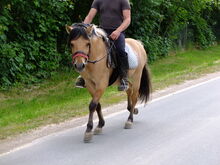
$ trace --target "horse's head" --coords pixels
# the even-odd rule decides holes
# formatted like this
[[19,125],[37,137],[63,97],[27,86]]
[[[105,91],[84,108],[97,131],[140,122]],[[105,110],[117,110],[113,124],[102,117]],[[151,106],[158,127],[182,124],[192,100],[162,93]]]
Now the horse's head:
[[75,24],[77,25],[70,26],[66,26],[66,29],[69,34],[69,38],[68,43],[70,47],[72,55],[72,62],[75,68],[78,72],[82,72],[84,69],[86,64],[87,64],[90,52],[90,48],[91,44],[90,42],[89,31],[91,30],[92,26],[86,26],[82,24]]
[[106,34],[102,29],[98,28],[94,25],[88,24],[90,25],[80,24],[76,24],[72,26],[66,26],[66,29],[69,34],[69,39],[68,43],[71,49],[72,57],[72,62],[75,68],[78,72],[82,72],[86,66],[87,63],[92,63],[94,64],[104,59],[107,55],[108,39]]

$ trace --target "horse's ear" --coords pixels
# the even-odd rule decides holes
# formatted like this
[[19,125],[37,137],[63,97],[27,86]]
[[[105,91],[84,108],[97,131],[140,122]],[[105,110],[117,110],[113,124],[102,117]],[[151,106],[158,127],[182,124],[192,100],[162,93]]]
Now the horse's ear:
[[66,26],[66,30],[68,34],[72,31],[73,27],[71,26],[66,25],[65,28]]
[[87,27],[86,30],[87,33],[90,37],[92,34],[94,29],[93,25],[91,25]]

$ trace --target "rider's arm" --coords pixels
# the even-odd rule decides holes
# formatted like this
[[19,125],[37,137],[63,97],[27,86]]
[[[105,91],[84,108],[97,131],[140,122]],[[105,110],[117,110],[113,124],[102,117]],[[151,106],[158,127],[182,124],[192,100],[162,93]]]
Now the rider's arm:
[[123,18],[124,18],[122,23],[115,31],[114,30],[110,36],[112,38],[110,39],[117,40],[120,35],[120,33],[127,29],[127,28],[130,24],[131,20],[131,13],[130,9],[125,9],[127,10],[123,10]]
[[131,20],[131,11],[128,9],[124,10],[123,11],[123,21],[121,25],[116,29],[117,31],[122,32],[127,29],[130,24]]
[[90,24],[95,16],[97,12],[97,9],[93,8],[91,8],[88,14],[84,20],[83,23],[88,24]]

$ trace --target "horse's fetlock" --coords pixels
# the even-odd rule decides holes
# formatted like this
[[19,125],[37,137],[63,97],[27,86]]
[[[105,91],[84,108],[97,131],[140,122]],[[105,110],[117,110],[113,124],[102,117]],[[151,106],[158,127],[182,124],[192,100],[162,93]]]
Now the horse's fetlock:
[[127,110],[130,111],[131,110],[131,106],[127,106]]
[[88,123],[87,125],[87,129],[86,132],[90,132],[93,128],[93,124],[92,123]]
[[133,122],[133,116],[129,116],[128,121]]
[[99,121],[99,122],[98,126],[102,128],[105,124],[105,122],[106,121],[103,120]]

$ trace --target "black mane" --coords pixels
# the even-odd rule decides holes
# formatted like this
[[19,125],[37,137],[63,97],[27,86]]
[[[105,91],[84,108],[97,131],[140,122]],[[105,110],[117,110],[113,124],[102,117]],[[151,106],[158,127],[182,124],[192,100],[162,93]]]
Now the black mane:
[[76,26],[74,26],[73,30],[70,32],[68,40],[68,45],[70,45],[71,40],[75,40],[82,36],[83,38],[88,39],[89,39],[89,38],[86,31],[84,27],[78,26],[74,27]]

